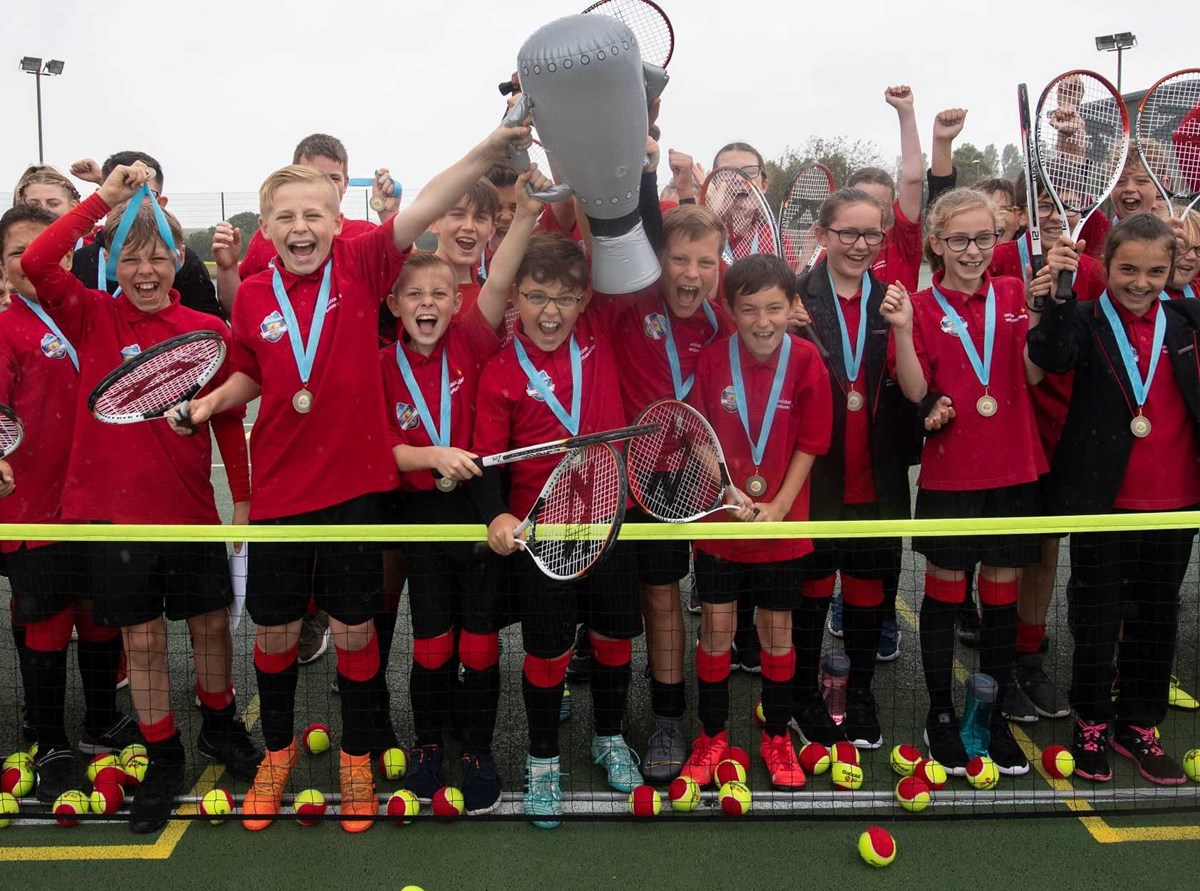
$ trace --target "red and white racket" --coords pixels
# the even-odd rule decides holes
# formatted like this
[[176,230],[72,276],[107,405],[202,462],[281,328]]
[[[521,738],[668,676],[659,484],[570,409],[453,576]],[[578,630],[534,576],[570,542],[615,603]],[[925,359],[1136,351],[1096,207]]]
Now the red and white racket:
[[215,375],[225,358],[226,346],[220,334],[207,330],[186,333],[169,339],[131,358],[104,377],[88,396],[88,409],[102,422],[113,424],[126,424],[163,417],[168,410],[193,398]]
[[1200,201],[1200,69],[1192,68],[1177,71],[1162,78],[1148,90],[1139,104],[1135,133],[1136,148],[1147,171],[1165,200],[1170,211],[1181,218]]
[[674,34],[671,22],[661,7],[649,0],[601,0],[587,7],[583,12],[587,14],[601,14],[620,20],[634,33],[643,61],[663,68],[667,66],[673,54],[674,44]]
[[780,239],[772,211],[759,187],[738,168],[725,166],[716,168],[706,177],[701,190],[700,204],[714,211],[726,227],[728,238],[724,259],[729,263],[757,254],[775,254],[781,256]]
[[18,449],[24,439],[24,424],[12,408],[0,403],[0,457],[7,457]]
[[819,259],[822,251],[815,232],[821,206],[833,193],[836,188],[832,172],[824,165],[817,162],[810,162],[802,167],[792,180],[780,209],[779,224],[783,253],[783,257],[794,270],[800,272],[810,270]]

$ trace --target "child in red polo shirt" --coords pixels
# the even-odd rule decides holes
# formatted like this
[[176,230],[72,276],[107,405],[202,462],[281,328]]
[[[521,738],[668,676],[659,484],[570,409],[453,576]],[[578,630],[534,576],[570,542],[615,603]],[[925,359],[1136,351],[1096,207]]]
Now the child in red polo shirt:
[[[891,349],[898,381],[907,399],[918,404],[934,393],[949,397],[956,413],[946,426],[928,437],[923,451],[916,510],[917,518],[1033,516],[1039,509],[1037,477],[1047,469],[1027,388],[1041,376],[1023,355],[1028,320],[1023,283],[1010,277],[992,279],[987,270],[999,232],[998,210],[988,197],[967,188],[945,193],[929,212],[927,251],[935,270],[932,288],[910,297],[900,284],[891,285],[880,312],[892,327]],[[927,558],[921,617],[922,658],[931,707],[925,725],[930,755],[954,775],[964,775],[968,761],[955,712],[952,691],[955,613],[965,597],[965,574],[981,564],[978,587],[981,604],[980,667],[1003,689],[1010,680],[1016,621],[1017,591],[1021,568],[1037,562],[1039,549],[1037,536],[914,537],[913,547]],[[1030,767],[997,708],[992,724],[990,754],[1003,774],[1024,774]]]
[[[689,399],[711,424],[723,445],[733,484],[745,494],[735,494],[733,503],[742,502],[739,519],[763,521],[804,520],[808,518],[808,475],[816,456],[829,450],[832,415],[828,374],[814,345],[787,333],[789,316],[796,302],[795,275],[786,262],[773,255],[755,255],[733,264],[726,275],[726,298],[737,332],[704,348],[697,363],[695,386]],[[729,754],[728,732],[730,653],[739,595],[753,596],[762,663],[762,693],[765,724],[760,750],[774,787],[800,789],[806,781],[786,729],[792,714],[792,682],[797,659],[816,663],[820,650],[796,653],[792,638],[792,610],[799,604],[801,579],[800,559],[813,550],[809,539],[724,541],[697,541],[695,563],[702,606],[700,636],[697,647],[698,709],[702,729],[681,772],[703,786],[712,782],[715,766]]]
[[430,230],[438,239],[436,254],[454,269],[461,301],[459,312],[468,312],[478,299],[485,276],[479,277],[481,260],[496,231],[500,202],[499,193],[489,180],[481,177],[467,191],[454,206],[431,224]]
[[[1149,213],[1137,213],[1111,229],[1104,251],[1108,288],[1097,302],[1051,301],[1028,337],[1030,357],[1049,372],[1076,369],[1077,377],[1059,450],[1055,453],[1049,503],[1055,513],[1082,514],[1192,510],[1200,503],[1200,363],[1200,307],[1192,300],[1160,301],[1173,264],[1177,243],[1170,227]],[[1075,641],[1070,697],[1077,716],[1073,748],[1077,775],[1098,782],[1112,781],[1108,748],[1133,761],[1144,778],[1159,785],[1182,785],[1187,779],[1177,762],[1163,751],[1154,730],[1166,717],[1178,621],[1180,588],[1189,565],[1196,529],[1191,528],[1072,534],[1071,538],[1070,626]],[[1075,246],[1053,249],[1047,256],[1052,278],[1078,264]],[[1114,695],[1114,650],[1118,683]]]
[[[221,320],[183,307],[172,285],[179,258],[177,251],[163,242],[156,214],[163,214],[176,244],[183,244],[179,223],[150,201],[137,211],[117,261],[116,276],[123,292],[117,297],[85,287],[61,263],[79,237],[108,212],[107,228],[115,232],[122,215],[116,206],[139,193],[154,172],[140,163],[115,168],[98,192],[46,229],[22,255],[21,265],[50,316],[78,352],[80,366],[71,458],[62,496],[63,521],[122,523],[220,523],[211,485],[211,441],[208,433],[185,442],[159,424],[105,425],[94,418],[83,402],[99,381],[123,360],[172,336],[198,330],[229,331]],[[150,765],[131,808],[130,825],[135,832],[154,832],[166,822],[185,778],[184,749],[174,721],[166,656],[166,617],[189,621],[203,719],[197,749],[207,757],[223,761],[236,776],[251,778],[262,756],[237,717],[231,680],[231,646],[227,608],[232,599],[224,545],[217,543],[146,544],[115,542],[93,544],[93,602],[97,622],[123,627],[132,697],[147,745]],[[228,472],[236,523],[248,514],[249,476],[240,408],[212,417],[212,427]]]
[[[399,275],[411,243],[516,141],[528,141],[528,129],[500,127],[455,165],[432,180],[408,209],[361,238],[338,239],[342,226],[338,190],[319,170],[294,164],[270,175],[260,190],[261,230],[279,252],[277,264],[242,282],[234,310],[233,372],[225,386],[191,404],[191,420],[201,422],[213,413],[263,397],[252,443],[256,481],[250,522],[275,525],[378,523],[384,494],[398,485],[378,365],[377,335],[379,303]],[[340,761],[342,827],[350,833],[368,830],[378,809],[370,763],[380,656],[372,621],[382,605],[379,548],[363,543],[264,543],[256,548],[247,584],[247,609],[258,626],[255,658],[267,754],[242,807],[246,829],[265,830],[279,811],[287,779],[299,756],[294,733],[297,640],[300,624],[311,597],[328,613],[337,656],[343,722]]]

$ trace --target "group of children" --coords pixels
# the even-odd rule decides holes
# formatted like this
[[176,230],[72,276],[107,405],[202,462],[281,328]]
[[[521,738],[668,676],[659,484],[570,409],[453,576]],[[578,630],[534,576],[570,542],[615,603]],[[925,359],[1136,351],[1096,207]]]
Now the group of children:
[[[893,86],[884,97],[898,112],[904,161],[898,187],[883,170],[861,169],[822,206],[815,231],[825,255],[803,275],[770,253],[724,265],[727,225],[697,202],[694,159],[671,151],[674,200],[658,203],[656,146],[642,179],[642,212],[662,269],[657,283],[635,294],[597,294],[590,286],[587,221],[572,203],[541,205],[549,171],[512,169],[508,149],[529,144],[529,126],[498,127],[400,211],[386,170],[376,178],[381,224],[344,221],[339,206],[349,178],[345,149],[331,136],[311,136],[260,187],[260,223],[241,260],[243,233],[222,222],[215,232],[216,288],[185,249],[154,158],[132,151],[72,168],[100,185],[86,200],[55,170],[32,168],[0,222],[0,251],[13,302],[0,319],[0,398],[26,421],[27,442],[0,467],[0,522],[219,523],[210,477],[212,431],[227,469],[236,522],[266,525],[485,524],[487,548],[455,543],[269,542],[254,545],[247,586],[263,747],[237,717],[227,613],[231,597],[223,546],[4,542],[27,713],[38,743],[39,797],[76,786],[79,770],[63,721],[67,644],[75,627],[87,708],[80,749],[97,752],[144,740],[150,763],[129,812],[135,832],[158,830],[184,787],[184,747],[172,713],[165,618],[188,620],[202,720],[196,749],[251,784],[240,809],[247,829],[264,830],[278,813],[298,754],[295,719],[300,624],[313,605],[328,613],[341,700],[340,817],[347,832],[368,830],[378,810],[371,757],[396,745],[387,670],[401,591],[407,590],[412,623],[410,789],[424,800],[453,780],[472,814],[495,809],[504,787],[491,752],[500,688],[499,631],[519,620],[524,652],[521,683],[528,728],[524,810],[543,829],[557,825],[563,811],[559,731],[568,666],[586,649],[593,707],[592,756],[615,791],[685,775],[706,786],[729,753],[729,676],[735,666],[762,674],[761,755],[775,788],[795,791],[807,781],[792,739],[873,749],[884,744],[872,683],[877,658],[894,658],[902,540],[870,538],[619,543],[585,578],[567,582],[547,578],[522,554],[517,528],[557,461],[551,457],[480,470],[478,455],[624,426],[658,399],[686,400],[708,419],[722,444],[732,482],[730,516],[744,521],[909,519],[909,466],[921,464],[915,516],[968,518],[1177,510],[1199,505],[1200,313],[1191,282],[1200,267],[1200,218],[1168,226],[1131,158],[1115,197],[1120,214],[1098,257],[1087,238],[1072,243],[1041,185],[1034,189],[1048,254],[1036,276],[1029,263],[1024,182],[954,189],[950,150],[966,112],[952,108],[937,115],[926,210],[912,90]],[[929,701],[925,743],[951,775],[967,771],[952,685],[955,626],[977,569],[980,668],[1000,687],[987,750],[1003,774],[1029,771],[1007,722],[1074,714],[1077,774],[1111,780],[1109,746],[1157,784],[1182,783],[1183,773],[1154,738],[1166,707],[1181,586],[1194,530],[1075,534],[1071,539],[1070,627],[1076,641],[1068,703],[1040,666],[1060,539],[1029,535],[914,538],[926,566],[918,635]],[[182,332],[216,330],[230,346],[225,368],[189,405],[189,421],[104,426],[85,407],[91,387],[124,359]],[[646,633],[652,708],[647,749],[639,758],[623,738],[634,639]],[[818,677],[823,635],[840,576],[839,626],[850,668],[844,714],[832,716]],[[694,567],[701,616],[694,664],[699,735],[689,742],[681,582]],[[764,158],[747,143],[730,143],[713,158],[766,187]],[[112,687],[123,645],[137,724],[119,712]],[[1043,300],[1063,271],[1076,273],[1072,301]],[[110,235],[132,200],[132,228],[114,249]],[[457,777],[444,760],[448,733],[461,742]],[[922,253],[934,269],[932,287],[917,291]],[[260,400],[247,454],[244,406]],[[412,248],[427,228],[439,238],[435,253]]]

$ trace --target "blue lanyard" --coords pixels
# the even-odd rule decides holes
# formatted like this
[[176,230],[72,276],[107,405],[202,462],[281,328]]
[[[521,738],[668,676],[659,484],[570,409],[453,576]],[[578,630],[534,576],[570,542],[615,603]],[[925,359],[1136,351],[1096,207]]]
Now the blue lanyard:
[[[1027,277],[1026,268],[1032,268],[1032,264],[1029,246],[1026,243],[1026,238],[1029,237],[1027,233],[1016,240],[1018,250],[1020,259],[1021,271],[1021,276],[1024,282],[1028,285],[1029,281]],[[1074,285],[1080,270],[1077,268],[1072,274],[1072,285]]]
[[278,269],[273,269],[273,290],[286,324],[290,343],[302,384],[307,386],[311,373],[322,332],[330,296],[332,258],[326,262],[315,307],[307,345],[303,342],[298,321],[290,300],[285,289]]
[[857,347],[856,351],[851,347],[847,325],[835,283],[827,265],[826,269],[837,315],[842,340],[843,362],[848,382],[853,383],[858,378],[865,353],[866,332],[868,325],[865,308],[866,302],[871,292],[870,270],[863,274],[861,286],[860,321],[857,336]]
[[106,278],[116,280],[117,265],[126,237],[136,218],[144,201],[149,201],[153,210],[160,237],[166,246],[175,256],[175,267],[177,272],[180,267],[181,261],[178,250],[165,215],[150,191],[148,183],[143,183],[142,187],[129,201],[116,231],[111,241],[111,250],[106,267]]
[[487,268],[486,251],[486,245],[484,250],[481,254],[478,269],[478,277],[481,282],[485,282],[488,274]]
[[412,400],[434,446],[446,447],[450,445],[451,419],[451,398],[447,355],[444,344],[441,367],[441,386],[440,425],[435,426],[424,396],[419,387],[401,343],[396,343],[396,360]]
[[[665,339],[665,347],[671,374],[675,398],[680,401],[684,400],[691,390],[694,384],[694,372],[684,381],[682,376],[678,352],[673,333],[670,307],[664,303],[664,310],[666,334]],[[713,332],[705,342],[705,346],[716,336],[718,325],[714,311],[707,300],[703,300],[701,305],[707,319],[713,327]]]
[[546,385],[541,374],[532,364],[519,338],[514,336],[513,342],[519,362],[529,383],[541,397],[560,422],[572,436],[578,435],[581,414],[582,378],[581,353],[573,333],[570,339],[570,351],[572,382],[572,407],[570,415],[565,411],[561,403]]
[[748,405],[740,362],[739,337],[735,334],[729,339],[729,362],[739,417],[751,447],[752,460],[756,467],[761,465],[772,427],[780,394],[787,371],[791,347],[791,336],[785,334],[779,354],[770,392],[764,413],[762,424],[757,442],[755,442],[750,431]]
[[1155,327],[1146,377],[1142,378],[1126,331],[1118,315],[1106,290],[1100,298],[1100,303],[1114,336],[1129,379],[1134,399],[1140,411],[1146,400],[1156,371],[1165,337],[1166,321],[1164,311],[1159,310],[1155,319]]
[[988,387],[994,346],[996,314],[994,288],[989,285],[985,306],[984,354],[982,361],[963,320],[957,312],[947,301],[936,286],[932,288],[933,294],[941,309],[949,319],[961,343],[978,380],[985,389]]
[[19,293],[17,295],[29,308],[47,327],[50,332],[59,340],[75,368],[78,372],[80,366],[76,350],[57,325],[38,302],[30,299]]
[[[1182,288],[1183,299],[1196,299],[1196,295],[1194,290],[1190,284],[1185,284]],[[1171,299],[1166,290],[1164,289],[1159,296],[1160,301],[1167,301]]]

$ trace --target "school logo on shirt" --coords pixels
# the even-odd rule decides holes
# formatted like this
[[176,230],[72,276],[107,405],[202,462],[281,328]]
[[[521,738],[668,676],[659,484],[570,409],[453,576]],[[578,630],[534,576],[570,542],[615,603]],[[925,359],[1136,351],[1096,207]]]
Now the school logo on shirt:
[[[957,337],[958,335],[953,322],[948,316],[943,316],[940,322],[940,327],[943,333]],[[968,329],[968,323],[966,319],[963,319],[962,323],[964,331]]]
[[417,411],[414,406],[403,402],[398,402],[395,408],[397,420],[402,430],[411,430],[417,428],[420,424],[420,419]]
[[[541,379],[546,390],[551,393],[555,393],[555,385],[549,374],[544,370],[539,372]],[[542,394],[530,384],[526,389],[526,395],[540,402],[545,402]]]
[[265,341],[273,343],[279,341],[287,332],[287,326],[281,315],[278,311],[274,311],[265,317],[260,325],[260,335]]
[[462,375],[462,370],[456,370],[456,374],[461,375],[450,383],[450,392],[451,396],[456,394],[463,384],[465,379]]
[[142,349],[139,344],[133,344],[123,347],[120,352],[123,361],[126,361],[141,353]]
[[656,341],[660,340],[666,336],[666,327],[667,321],[664,315],[660,313],[652,313],[645,316],[643,322],[643,327],[645,335],[649,338]]
[[737,400],[734,388],[731,384],[723,390],[721,396],[721,404],[723,409],[730,413],[734,413],[738,411]]
[[65,345],[59,337],[52,333],[48,332],[41,338],[40,347],[45,356],[52,359],[61,359],[67,357],[68,353]]

